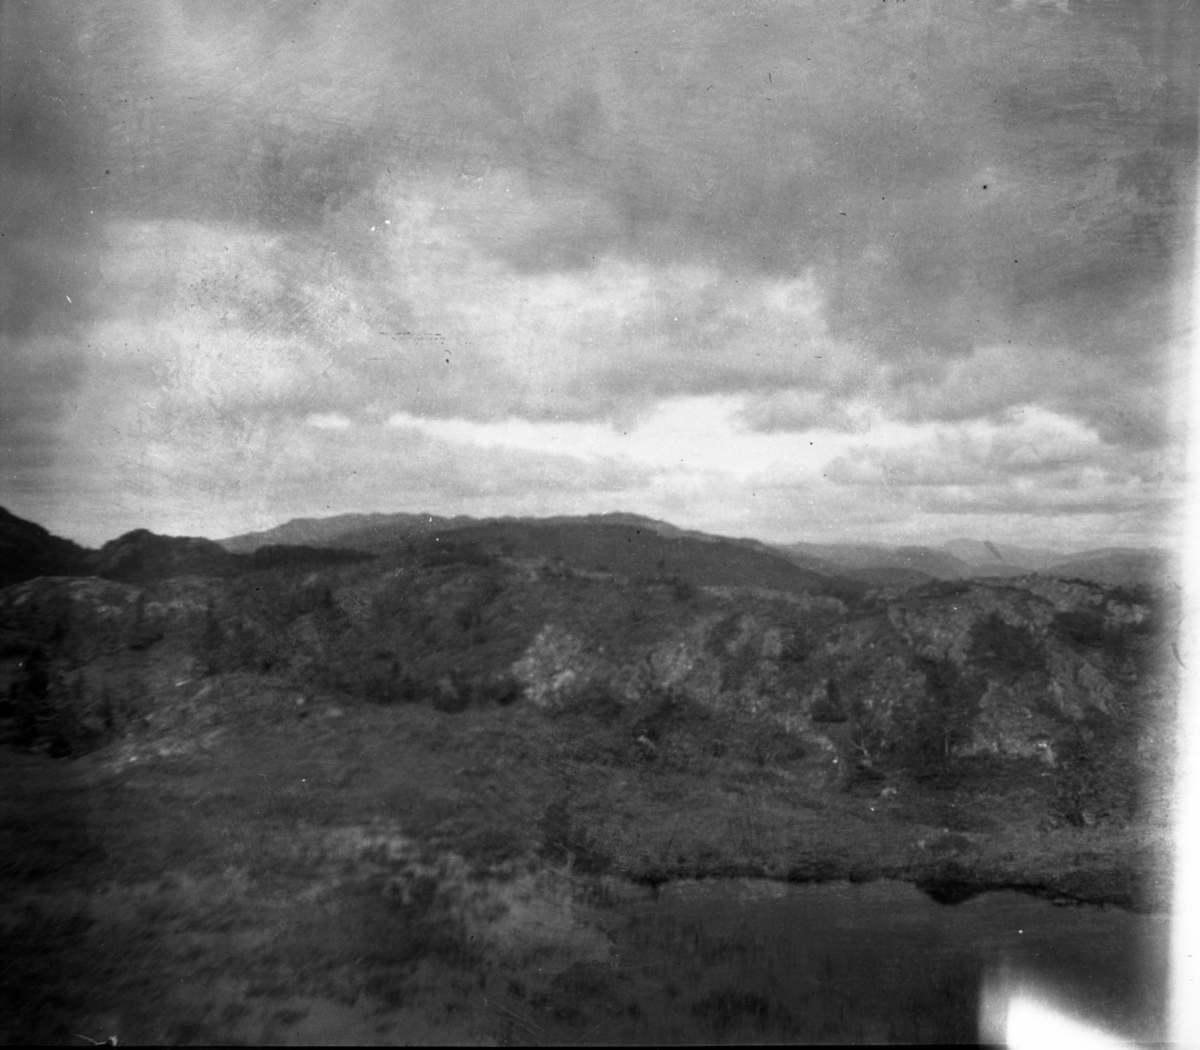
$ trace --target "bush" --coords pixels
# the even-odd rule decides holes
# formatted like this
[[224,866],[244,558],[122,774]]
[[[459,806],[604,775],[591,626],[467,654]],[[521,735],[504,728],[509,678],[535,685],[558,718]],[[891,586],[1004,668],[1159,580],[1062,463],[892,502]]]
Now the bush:
[[1027,628],[1008,624],[995,613],[977,622],[971,629],[970,659],[988,669],[1014,675],[1045,669],[1045,656],[1039,644]]
[[774,721],[762,720],[750,724],[745,731],[745,742],[747,757],[760,767],[774,766],[802,759],[807,751],[800,737],[786,731]]
[[783,647],[779,658],[782,663],[798,664],[805,663],[812,651],[812,642],[805,632],[798,630],[788,635]]
[[1136,764],[1128,753],[1133,733],[1118,720],[1090,708],[1083,720],[1073,724],[1055,742],[1057,765],[1055,810],[1066,822],[1077,826],[1096,819],[1112,816],[1128,816],[1134,805],[1137,787]]
[[461,713],[469,707],[472,699],[469,683],[456,682],[451,676],[445,676],[438,681],[432,691],[432,705],[434,709],[444,713]]
[[653,743],[658,743],[673,729],[692,721],[707,719],[707,712],[686,695],[673,689],[655,689],[648,698],[652,705],[648,714],[637,720],[632,729],[635,738],[643,736]]
[[606,725],[610,725],[619,718],[624,709],[624,700],[609,683],[602,681],[591,681],[561,709],[566,713],[582,715],[593,718]]
[[813,703],[811,711],[811,718],[814,723],[843,723],[848,720],[848,716],[842,704],[838,687],[836,681],[829,679],[826,684],[825,694]]
[[1088,610],[1062,612],[1055,616],[1050,627],[1056,636],[1071,643],[1088,647],[1100,647],[1105,644],[1107,637],[1104,618],[1099,612]]
[[390,674],[378,673],[366,679],[361,686],[361,693],[369,702],[381,705],[408,704],[419,702],[428,691],[420,681],[407,672]]
[[608,857],[601,853],[585,830],[575,826],[571,819],[566,801],[556,801],[547,806],[539,825],[542,836],[542,845],[539,852],[542,856],[558,863],[572,862],[573,869],[584,874],[599,874],[608,869],[610,863]]
[[898,743],[900,756],[916,775],[935,775],[945,772],[953,760],[955,748],[969,740],[978,706],[979,691],[962,676],[955,664],[948,660],[918,658],[917,663],[926,680],[926,690],[913,711],[911,720]]
[[472,685],[473,700],[482,705],[494,704],[503,707],[509,706],[522,698],[524,690],[520,682],[510,674],[504,673],[488,677],[475,679]]

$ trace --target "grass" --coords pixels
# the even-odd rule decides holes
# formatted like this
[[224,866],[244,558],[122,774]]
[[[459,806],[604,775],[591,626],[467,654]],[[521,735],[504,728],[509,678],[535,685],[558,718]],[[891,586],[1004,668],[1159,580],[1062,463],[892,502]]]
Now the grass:
[[[862,1027],[843,980],[772,998],[769,957],[749,934],[724,935],[621,926],[619,915],[647,886],[686,876],[749,875],[796,879],[896,877],[1041,884],[1093,900],[1135,892],[1110,873],[1154,867],[1144,832],[1082,827],[1035,834],[1049,800],[1035,790],[1011,809],[1004,831],[988,823],[997,801],[986,793],[900,783],[895,799],[881,800],[877,783],[828,790],[836,769],[819,749],[763,764],[751,738],[726,731],[727,751],[712,756],[705,722],[676,718],[670,705],[598,721],[585,712],[549,717],[526,704],[446,713],[416,704],[384,707],[319,693],[301,709],[287,683],[248,673],[185,682],[151,727],[82,758],[6,753],[0,767],[0,894],[7,967],[0,989],[0,1039],[40,1043],[116,1034],[125,1042],[276,1042],[351,1037],[359,1041],[704,1041],[961,1036],[957,1029],[922,1027],[921,1017],[961,1015],[963,988],[954,968],[929,975],[893,1004],[891,1026]],[[612,956],[631,950],[679,960],[658,973],[612,969]],[[653,757],[629,739],[635,719],[648,717],[657,737]],[[188,717],[202,720],[205,733],[187,733]]]

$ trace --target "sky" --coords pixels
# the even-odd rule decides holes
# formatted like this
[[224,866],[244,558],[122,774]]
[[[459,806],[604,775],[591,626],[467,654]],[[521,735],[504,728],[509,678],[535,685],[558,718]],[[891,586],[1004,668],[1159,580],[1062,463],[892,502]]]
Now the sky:
[[937,543],[960,536],[1066,549],[1175,542],[1184,492],[1200,45],[1200,4],[1129,0],[825,0],[781,2],[232,3],[6,1],[0,21],[0,505],[91,546],[134,528],[215,538],[268,527],[293,517],[382,510],[487,516],[635,512],[706,531],[778,541]]

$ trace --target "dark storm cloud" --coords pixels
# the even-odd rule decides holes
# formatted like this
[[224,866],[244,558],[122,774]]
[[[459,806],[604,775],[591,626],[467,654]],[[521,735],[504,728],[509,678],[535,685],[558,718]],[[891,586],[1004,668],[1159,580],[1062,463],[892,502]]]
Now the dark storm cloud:
[[114,171],[104,203],[141,214],[309,224],[376,183],[382,171],[522,169],[546,199],[584,187],[607,206],[593,223],[540,230],[495,247],[514,265],[537,270],[584,264],[611,247],[660,262],[700,258],[780,274],[814,263],[829,269],[835,319],[856,336],[895,348],[957,349],[1016,331],[1087,340],[1105,331],[1105,317],[1150,295],[1169,272],[1180,240],[1181,175],[1194,152],[1193,99],[1172,57],[1195,42],[1195,17],[1185,10],[1153,41],[1154,19],[1127,12],[1161,5],[1080,4],[1066,12],[1034,5],[972,4],[934,10],[925,4],[696,6],[592,5],[445,5],[108,5],[58,9],[54,32],[90,56],[84,98],[107,128],[103,163]]

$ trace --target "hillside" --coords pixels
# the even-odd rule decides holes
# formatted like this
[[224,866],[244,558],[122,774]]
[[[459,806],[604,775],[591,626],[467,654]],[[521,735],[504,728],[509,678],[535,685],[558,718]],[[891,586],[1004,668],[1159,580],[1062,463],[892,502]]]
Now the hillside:
[[[862,593],[864,587],[849,579],[827,576],[796,565],[768,548],[707,536],[700,538],[686,534],[665,534],[641,525],[613,524],[585,518],[554,522],[502,519],[457,526],[443,534],[428,533],[420,542],[420,549],[429,549],[430,543],[455,550],[454,558],[476,549],[508,558],[536,559],[552,567],[561,566],[577,572],[597,572],[635,581],[669,582],[676,586],[750,588],[797,594],[817,593],[847,595]],[[413,547],[412,537],[404,531],[373,529],[345,534],[338,541],[348,546],[380,553]]]
[[[1014,819],[1062,826],[1122,828],[1142,810],[1141,784],[1169,764],[1170,671],[1161,634],[1171,612],[1154,596],[1032,576],[1007,582],[943,581],[908,588],[895,597],[813,573],[737,544],[664,536],[632,524],[481,522],[401,544],[376,530],[343,538],[375,549],[373,559],[321,565],[301,561],[204,574],[178,571],[214,554],[206,543],[125,536],[110,552],[145,547],[127,583],[41,578],[0,591],[0,631],[27,660],[13,692],[23,747],[80,755],[123,738],[136,718],[166,718],[186,734],[188,717],[175,708],[230,674],[342,705],[428,705],[447,713],[520,708],[588,768],[657,762],[677,771],[771,769],[823,797],[883,780],[901,787],[911,819],[921,819],[929,784],[952,775],[1002,793],[1018,782],[1038,789],[1014,810]],[[618,836],[610,841],[592,829],[610,863],[638,878],[648,873]],[[971,826],[1003,839],[1010,829],[983,814]],[[192,684],[178,693],[153,684],[170,677]],[[41,678],[31,684],[27,661],[35,656]],[[114,713],[118,697],[133,698],[128,713]]]
[[1165,586],[1178,575],[1178,563],[1168,552],[1158,549],[1109,548],[1084,552],[1069,559],[1057,562],[1045,569],[1046,573],[1065,578],[1076,578],[1114,586],[1131,586],[1144,585]]
[[346,514],[317,519],[309,518],[294,519],[268,530],[231,537],[218,541],[223,548],[231,553],[246,554],[265,546],[344,546],[342,539],[350,533],[370,535],[378,534],[397,538],[424,535],[432,531],[444,530],[470,523],[475,519],[462,517],[450,518],[420,513],[402,513],[388,514],[375,513],[371,514]]
[[[297,518],[268,530],[236,536],[217,541],[229,553],[249,553],[268,545],[306,545],[379,551],[394,548],[415,539],[473,528],[564,528],[578,530],[624,526],[668,540],[718,544],[724,553],[735,546],[762,554],[780,556],[800,568],[820,576],[850,581],[849,586],[904,588],[920,586],[934,580],[1017,577],[1038,573],[1114,585],[1163,584],[1171,578],[1173,562],[1165,550],[1114,548],[1068,554],[1048,548],[1033,548],[964,538],[949,541],[938,547],[857,543],[835,544],[802,542],[779,544],[707,534],[636,514],[613,512],[604,514],[571,517],[486,519],[438,516],[422,513],[348,514],[319,519]],[[594,541],[580,539],[584,549]]]
[[1157,548],[1108,548],[1067,554],[1043,548],[1027,548],[959,538],[936,548],[916,546],[891,547],[877,544],[831,544],[797,543],[778,547],[788,557],[800,556],[831,567],[831,571],[878,586],[914,586],[932,579],[1017,578],[1032,574],[1082,580],[1113,586],[1169,586],[1177,573],[1177,564],[1168,552]]
[[70,541],[53,535],[41,526],[22,519],[0,506],[0,588],[35,576],[68,575],[84,571],[88,550]]
[[783,550],[821,559],[851,572],[871,572],[882,569],[916,572],[927,578],[943,580],[962,579],[974,575],[972,566],[947,552],[920,546],[891,547],[869,544],[825,544],[797,543],[783,546]]
[[953,555],[978,570],[1003,567],[1010,569],[1033,571],[1045,568],[1068,557],[1066,553],[1048,548],[1031,548],[971,539],[955,539],[942,544],[941,549]]
[[256,546],[251,553],[235,554],[216,542],[202,538],[163,536],[144,530],[135,530],[107,543],[99,551],[88,553],[84,564],[89,573],[106,579],[130,582],[139,582],[175,576],[191,575],[232,577],[256,570],[351,563],[369,559],[371,555],[348,547],[327,548],[273,544]]
[[[420,535],[383,523],[338,538],[370,550],[266,546],[238,555],[207,541],[133,532],[93,553],[109,577],[42,575],[0,590],[0,888],[12,981],[0,985],[0,1017],[27,1041],[69,1039],[74,1017],[133,1042],[362,1041],[390,1038],[500,1042],[583,1038],[618,1007],[679,1001],[702,1041],[727,1039],[726,1004],[760,1003],[720,984],[683,994],[648,963],[634,980],[612,967],[614,917],[667,881],[753,877],[789,883],[903,881],[942,903],[1005,887],[1052,899],[1161,912],[1169,902],[1177,610],[1167,592],[1043,576],[937,581],[898,567],[895,587],[818,574],[752,543],[678,534],[636,520],[476,521]],[[840,1030],[845,1002],[829,988],[784,1026],[796,1039]],[[913,1010],[969,1009],[955,974],[941,974]],[[691,933],[635,927],[633,944],[667,943],[695,956]],[[755,951],[750,935],[714,935],[705,953]]]

